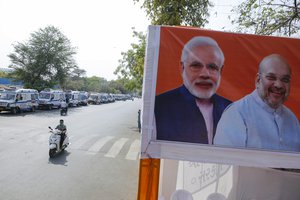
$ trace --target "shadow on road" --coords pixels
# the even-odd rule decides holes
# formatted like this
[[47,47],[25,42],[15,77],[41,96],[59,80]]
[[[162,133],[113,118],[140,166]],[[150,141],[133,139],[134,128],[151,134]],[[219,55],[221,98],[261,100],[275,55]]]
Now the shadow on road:
[[[13,114],[8,111],[6,111],[0,112],[0,116],[7,117],[17,117],[21,116],[23,117],[32,115],[40,117],[55,117],[60,116],[60,109],[54,109],[50,110],[44,109],[39,109],[34,112],[26,111],[20,112],[22,113]],[[70,107],[68,110],[68,114],[66,115],[71,115],[75,113],[80,112],[80,111],[85,108],[83,106],[79,107]]]
[[51,162],[51,164],[60,165],[67,166],[66,162],[67,164],[67,161],[68,163],[67,158],[71,153],[66,150],[64,150],[64,151],[56,155],[52,158],[49,158],[49,163],[48,161],[49,165]]
[[23,111],[23,112],[15,114],[13,114],[8,111],[2,111],[0,114],[0,116],[9,117],[16,117],[20,116],[25,117],[27,115],[32,115],[36,113],[36,112]]
[[132,127],[129,127],[129,129],[135,132],[140,132],[139,128],[134,126],[130,126]]

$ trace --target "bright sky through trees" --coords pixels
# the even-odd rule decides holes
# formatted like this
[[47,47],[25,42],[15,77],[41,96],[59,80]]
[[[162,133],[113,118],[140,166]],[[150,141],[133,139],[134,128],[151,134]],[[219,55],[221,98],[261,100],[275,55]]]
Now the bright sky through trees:
[[[118,60],[121,59],[121,52],[125,52],[130,48],[130,44],[134,42],[132,27],[137,31],[141,31],[145,32],[150,22],[147,18],[145,12],[140,8],[140,4],[134,4],[132,0],[116,0],[108,1],[90,0],[86,1],[78,0],[54,0],[50,1],[30,0],[12,0],[8,1],[4,0],[0,0],[0,67],[8,67],[10,61],[7,55],[13,52],[12,44],[19,42],[25,42],[30,38],[30,34],[49,25],[55,26],[71,41],[72,45],[78,48],[75,58],[79,67],[87,71],[87,76],[94,76],[103,77],[109,80],[118,78],[112,73],[118,67]],[[228,1],[222,0],[215,3],[215,7],[211,13],[210,24],[206,27],[222,30],[224,23],[221,19],[229,21],[227,17],[233,4],[229,4]],[[217,9],[218,15],[214,14]],[[233,3],[239,0],[232,0]]]

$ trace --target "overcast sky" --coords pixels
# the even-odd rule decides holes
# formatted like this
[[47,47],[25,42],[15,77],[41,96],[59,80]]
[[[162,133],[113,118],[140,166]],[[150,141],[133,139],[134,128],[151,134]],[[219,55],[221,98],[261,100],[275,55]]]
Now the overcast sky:
[[[17,42],[25,42],[30,38],[30,34],[49,25],[57,27],[67,38],[71,40],[71,44],[77,48],[77,53],[75,58],[79,67],[87,71],[87,76],[96,76],[103,77],[109,80],[118,78],[112,73],[118,67],[118,60],[121,59],[121,52],[125,52],[130,48],[130,44],[135,42],[132,36],[132,26],[138,31],[146,32],[147,28],[150,23],[144,11],[140,9],[140,4],[134,4],[132,0],[108,0],[104,1],[100,0],[22,0],[0,0],[0,67],[6,67],[11,63],[7,55],[13,52],[13,44]],[[216,11],[212,11],[211,22],[210,27],[217,30],[222,28],[225,19],[231,8],[232,4],[228,4],[226,0],[218,0],[214,10],[218,8],[218,15],[213,14]]]

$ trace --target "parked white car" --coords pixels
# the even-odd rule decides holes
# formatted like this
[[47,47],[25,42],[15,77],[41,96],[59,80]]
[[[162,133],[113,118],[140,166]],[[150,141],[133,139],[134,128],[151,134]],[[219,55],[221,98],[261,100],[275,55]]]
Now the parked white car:
[[65,102],[65,94],[63,91],[59,90],[45,89],[39,93],[39,108],[45,108],[50,110],[53,108],[60,108],[62,102]]
[[79,96],[80,92],[79,91],[75,91],[69,90],[67,91],[66,92],[66,102],[67,102],[69,107],[78,106],[79,104]]
[[1,95],[0,96],[0,112],[3,111],[9,111],[14,114],[19,113],[23,111],[32,111],[34,112],[38,106],[38,91],[34,89],[16,89],[18,90],[6,91],[0,91]]

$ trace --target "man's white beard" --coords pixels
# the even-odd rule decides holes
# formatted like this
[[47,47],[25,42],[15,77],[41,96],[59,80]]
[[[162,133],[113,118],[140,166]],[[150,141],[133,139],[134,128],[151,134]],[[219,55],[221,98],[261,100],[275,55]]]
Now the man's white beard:
[[216,92],[219,87],[221,78],[219,75],[219,78],[217,82],[217,84],[215,84],[211,81],[213,87],[211,89],[207,90],[202,90],[200,91],[196,89],[198,88],[194,88],[193,84],[191,83],[187,77],[186,72],[187,71],[183,70],[183,82],[185,86],[191,94],[195,96],[200,99],[210,99]]

